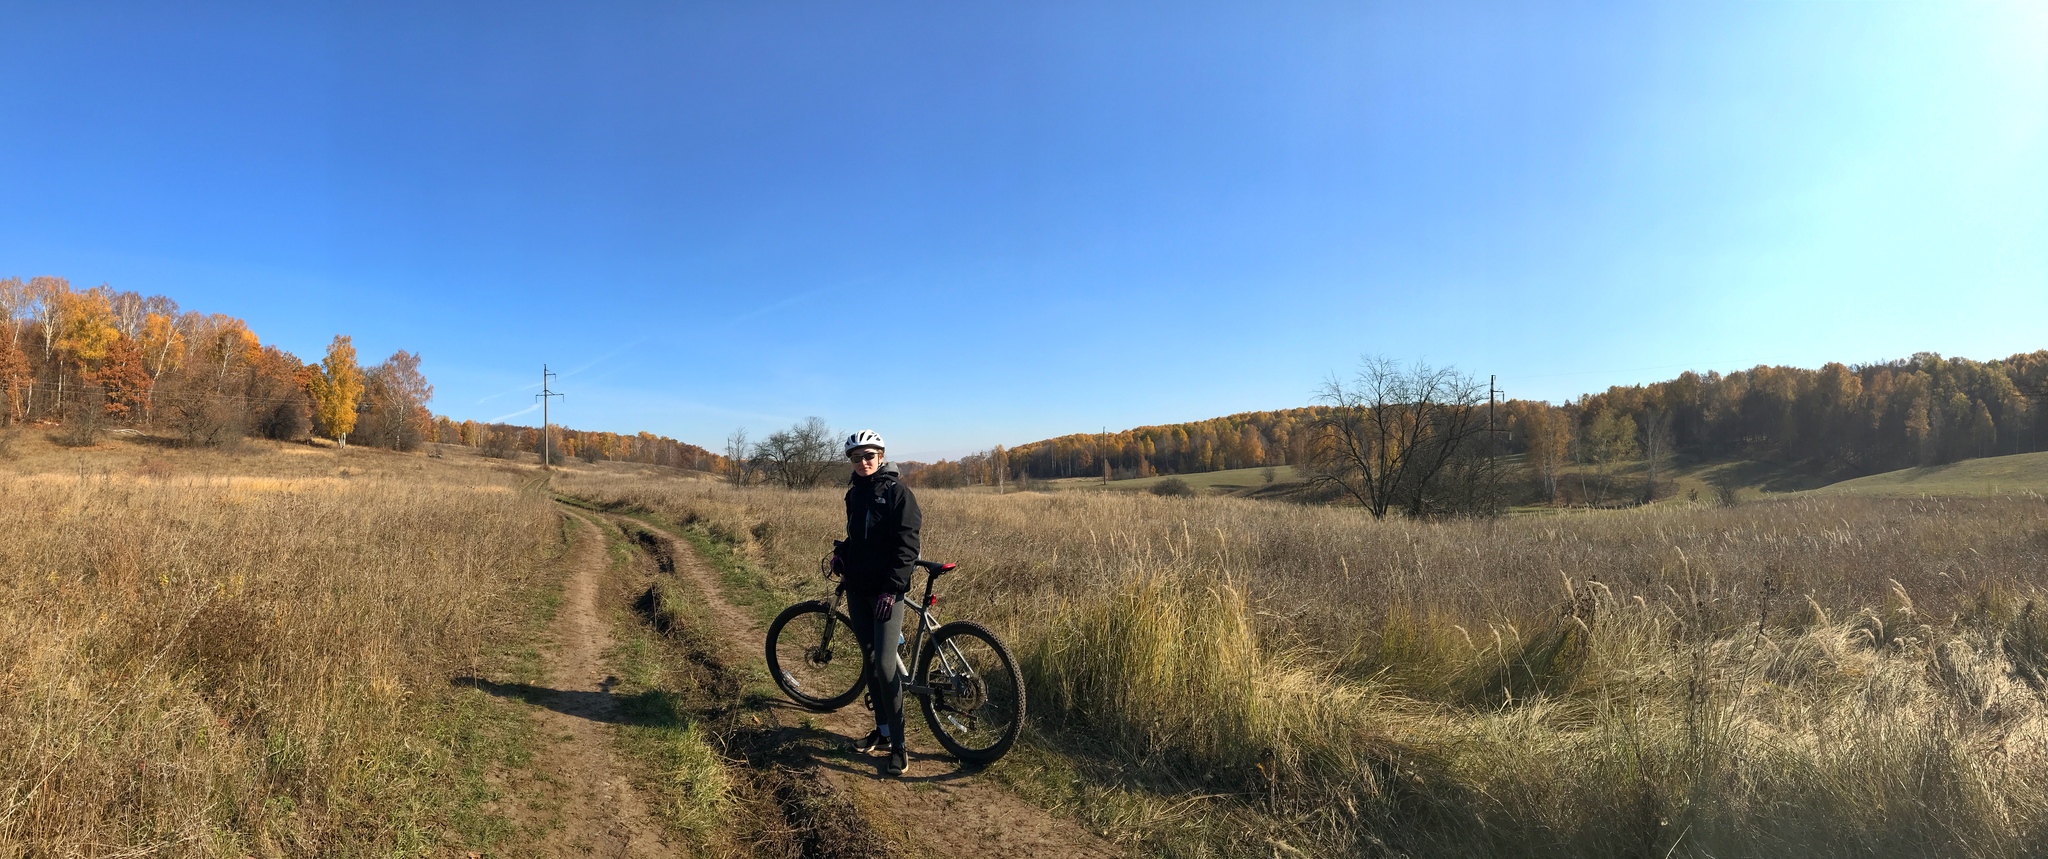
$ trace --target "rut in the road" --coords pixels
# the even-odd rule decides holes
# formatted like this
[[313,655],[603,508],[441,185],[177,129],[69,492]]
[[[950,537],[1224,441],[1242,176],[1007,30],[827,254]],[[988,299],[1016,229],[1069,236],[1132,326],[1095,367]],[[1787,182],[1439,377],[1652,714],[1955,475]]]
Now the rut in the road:
[[[914,699],[906,702],[911,724],[911,774],[899,780],[880,776],[879,761],[850,752],[851,739],[866,734],[873,724],[870,712],[857,706],[826,714],[808,713],[781,702],[747,707],[734,700],[726,731],[728,753],[746,760],[753,776],[781,800],[785,792],[794,791],[784,810],[792,828],[821,824],[838,832],[815,831],[805,840],[862,837],[871,845],[888,845],[888,851],[938,856],[974,855],[979,859],[1113,857],[1121,853],[1070,821],[1054,817],[968,769],[939,749],[917,722]],[[694,658],[717,665],[719,671],[765,675],[762,657],[765,629],[725,598],[719,574],[689,544],[665,530],[619,516],[614,519],[646,549],[656,564],[690,587],[702,604],[688,619],[701,619]],[[842,811],[828,811],[826,820],[804,821],[801,809],[791,814],[789,806],[814,807],[821,800],[830,807],[849,799],[859,819],[847,822]],[[825,855],[848,844],[814,844],[806,855]]]
[[[635,612],[686,656],[690,705],[719,742],[725,755],[743,764],[735,790],[743,810],[728,819],[730,845],[758,859],[886,859],[896,854],[888,840],[877,838],[860,813],[831,784],[786,755],[762,716],[740,707],[744,673],[731,667],[706,625],[679,621],[657,578],[634,602]],[[675,580],[676,543],[623,519],[618,524],[643,549],[657,576]],[[703,617],[706,612],[684,608],[690,617]],[[696,587],[688,588],[695,600]]]

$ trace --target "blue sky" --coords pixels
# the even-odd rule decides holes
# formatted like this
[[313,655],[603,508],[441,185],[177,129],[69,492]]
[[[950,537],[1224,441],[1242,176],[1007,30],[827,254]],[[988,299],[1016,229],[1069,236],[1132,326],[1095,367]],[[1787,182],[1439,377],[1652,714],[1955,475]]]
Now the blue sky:
[[1510,396],[1553,399],[1698,369],[1892,359],[1925,350],[1984,358],[2048,346],[2048,4],[2033,2],[1075,4],[848,3],[350,4],[1,4],[0,276],[63,275],[244,317],[261,336],[311,360],[340,332],[372,359],[402,348],[421,353],[442,414],[525,423],[542,362],[562,371],[559,422],[580,428],[656,432],[714,447],[735,426],[766,432],[808,415],[883,432],[898,457],[928,459],[1054,435],[1304,404],[1320,380],[1370,352],[1498,374]]

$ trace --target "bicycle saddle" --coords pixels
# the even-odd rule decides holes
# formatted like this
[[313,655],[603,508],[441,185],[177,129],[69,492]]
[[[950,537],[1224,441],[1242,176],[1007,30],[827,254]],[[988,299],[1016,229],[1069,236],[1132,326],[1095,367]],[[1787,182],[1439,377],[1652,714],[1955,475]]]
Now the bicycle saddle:
[[957,567],[958,564],[921,560],[914,562],[919,566],[927,570],[934,577],[953,570]]

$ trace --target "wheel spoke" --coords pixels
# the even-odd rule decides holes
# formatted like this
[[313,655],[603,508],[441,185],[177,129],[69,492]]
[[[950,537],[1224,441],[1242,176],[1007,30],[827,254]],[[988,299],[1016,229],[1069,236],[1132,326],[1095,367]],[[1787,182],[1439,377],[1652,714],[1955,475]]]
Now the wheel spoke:
[[967,625],[935,640],[921,669],[933,694],[926,704],[928,720],[941,740],[953,753],[975,760],[991,760],[1006,750],[1021,725],[1023,713],[1022,691],[1015,668],[997,642],[981,628]]
[[785,612],[771,627],[768,653],[778,685],[797,703],[815,709],[835,709],[851,701],[864,677],[861,655],[857,647],[850,647],[850,633],[843,619],[831,619],[823,604],[800,604]]

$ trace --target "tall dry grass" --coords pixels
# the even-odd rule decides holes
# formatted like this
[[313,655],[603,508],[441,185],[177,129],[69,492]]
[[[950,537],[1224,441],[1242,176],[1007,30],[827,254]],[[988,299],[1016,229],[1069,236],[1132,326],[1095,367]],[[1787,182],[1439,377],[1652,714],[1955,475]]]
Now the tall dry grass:
[[[995,625],[1026,661],[1039,730],[1131,791],[1202,804],[1206,845],[1163,836],[1146,845],[1159,852],[1568,856],[2048,856],[2048,684],[2048,504],[2037,498],[1954,500],[1807,499],[1723,508],[1666,508],[1469,522],[1375,522],[1356,512],[1244,501],[1098,494],[1009,495],[924,491],[926,555],[963,564],[944,586],[946,612]],[[731,542],[789,589],[815,589],[815,559],[840,526],[839,494],[741,490],[708,483],[566,478],[557,486],[595,500],[643,506]]]
[[514,474],[426,466],[422,458],[368,454],[314,459],[291,451],[201,460],[168,453],[144,455],[151,468],[131,469],[132,453],[64,458],[58,471],[0,472],[0,856],[131,855],[407,855],[438,849],[448,826],[448,750],[426,734],[443,725],[450,668],[475,658],[507,610],[507,594],[539,584],[543,557],[560,536],[547,498]]

